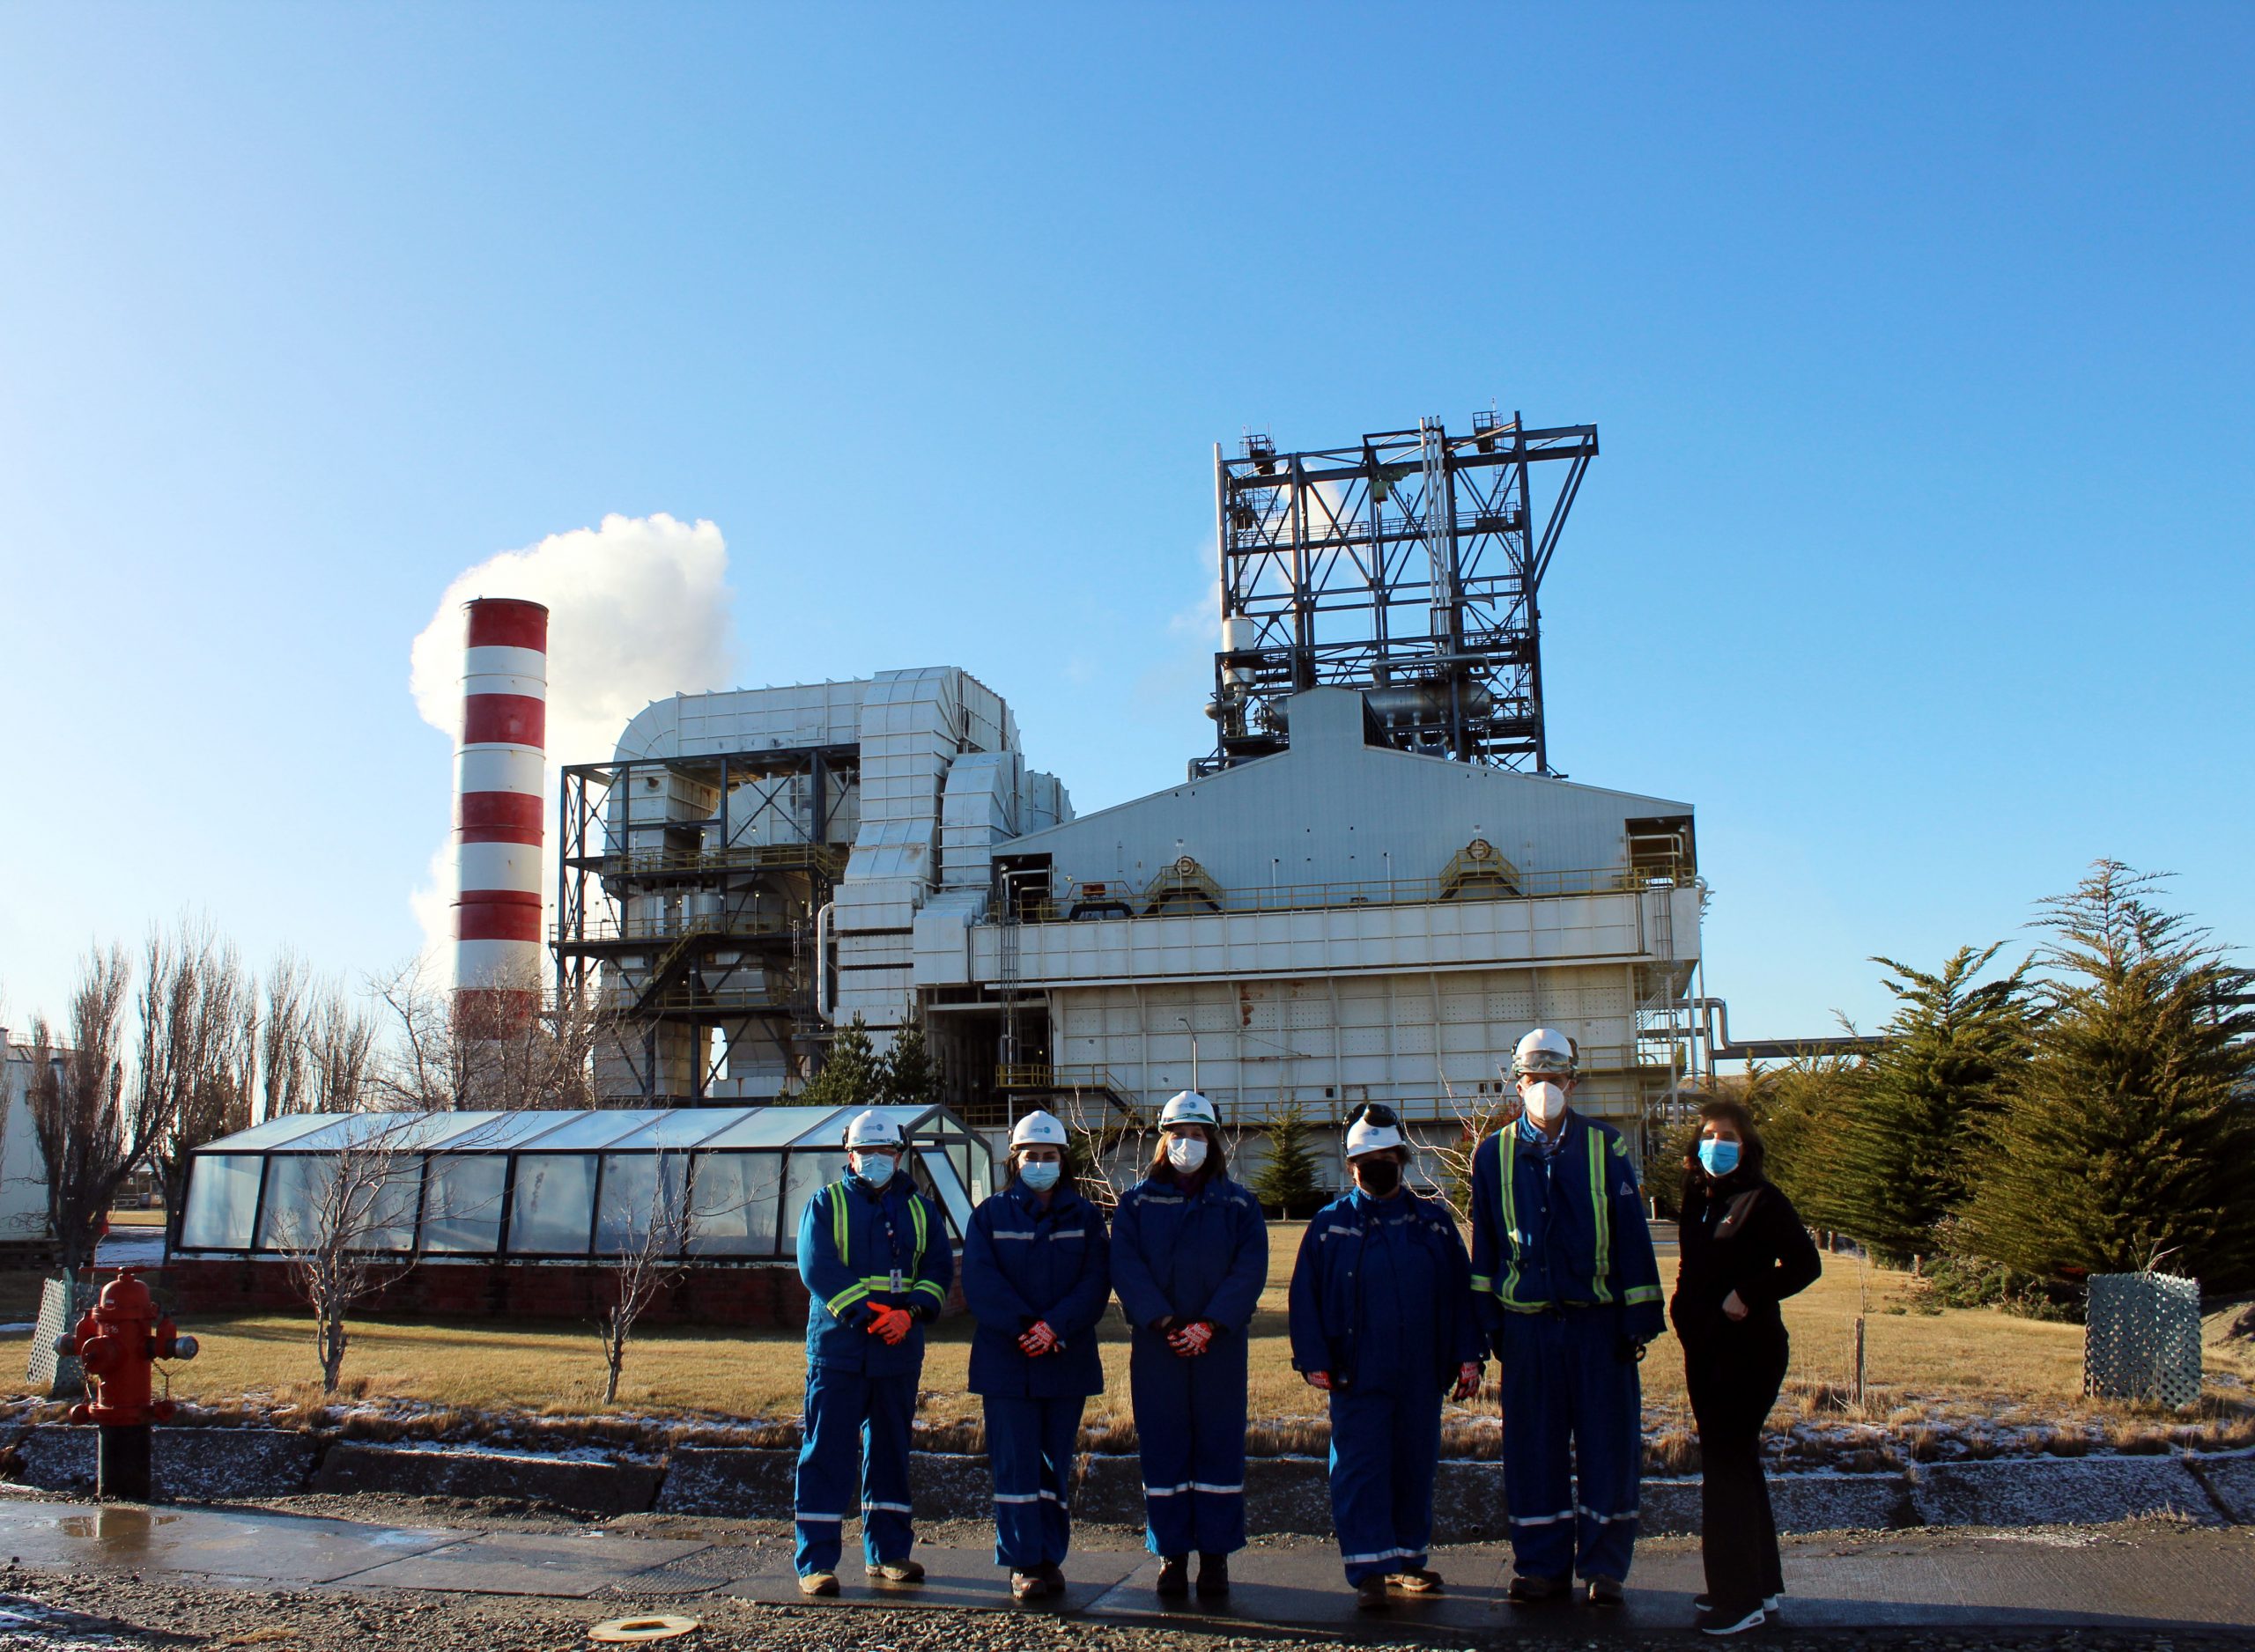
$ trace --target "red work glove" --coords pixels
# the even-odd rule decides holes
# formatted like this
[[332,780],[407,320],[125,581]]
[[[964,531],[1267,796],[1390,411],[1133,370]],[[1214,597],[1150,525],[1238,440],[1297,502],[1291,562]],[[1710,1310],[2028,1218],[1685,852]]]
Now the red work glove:
[[1208,1350],[1215,1335],[1215,1328],[1210,1322],[1201,1320],[1191,1324],[1172,1333],[1168,1339],[1170,1346],[1178,1356],[1190,1358],[1201,1355]]
[[1306,1381],[1310,1386],[1327,1391],[1330,1391],[1332,1385],[1330,1374],[1327,1371],[1316,1371],[1305,1374]]
[[895,1307],[880,1307],[874,1309],[868,1332],[879,1338],[889,1346],[897,1346],[907,1334],[913,1324],[913,1317],[906,1309]]
[[1018,1340],[1021,1349],[1031,1357],[1039,1357],[1055,1351],[1059,1345],[1059,1339],[1052,1328],[1044,1321],[1036,1324],[1023,1333]]
[[1460,1403],[1475,1397],[1479,1390],[1482,1367],[1477,1362],[1468,1361],[1460,1364],[1456,1384],[1451,1397]]

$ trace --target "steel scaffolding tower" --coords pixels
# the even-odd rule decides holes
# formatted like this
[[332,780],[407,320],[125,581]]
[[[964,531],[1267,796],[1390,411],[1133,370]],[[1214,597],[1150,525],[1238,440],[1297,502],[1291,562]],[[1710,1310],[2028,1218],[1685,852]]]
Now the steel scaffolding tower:
[[[1358,446],[1281,454],[1265,435],[1248,435],[1237,459],[1215,450],[1222,632],[1210,714],[1219,727],[1216,752],[1191,765],[1200,774],[1282,749],[1289,741],[1289,697],[1320,683],[1363,689],[1377,737],[1400,749],[1547,774],[1537,594],[1598,439],[1594,425],[1531,430],[1491,413],[1475,415],[1469,433],[1451,436],[1438,419],[1422,419],[1416,429],[1366,434]],[[1536,497],[1534,475],[1546,461],[1564,461],[1546,507]]]

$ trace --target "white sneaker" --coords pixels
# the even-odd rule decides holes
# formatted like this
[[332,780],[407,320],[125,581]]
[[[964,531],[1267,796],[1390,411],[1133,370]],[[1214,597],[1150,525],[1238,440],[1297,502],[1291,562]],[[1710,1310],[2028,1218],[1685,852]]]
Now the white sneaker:
[[1731,1636],[1761,1626],[1765,1621],[1765,1610],[1757,1604],[1741,1615],[1727,1619],[1714,1616],[1699,1626],[1703,1633],[1712,1636]]

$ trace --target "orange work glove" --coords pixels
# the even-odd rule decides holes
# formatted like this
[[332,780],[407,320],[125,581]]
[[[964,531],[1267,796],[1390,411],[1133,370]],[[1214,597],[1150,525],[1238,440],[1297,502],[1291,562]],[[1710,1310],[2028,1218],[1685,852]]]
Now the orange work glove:
[[1460,1365],[1457,1382],[1451,1396],[1457,1401],[1461,1402],[1470,1399],[1478,1393],[1482,1368],[1478,1362],[1468,1361]]
[[1199,1356],[1207,1351],[1215,1335],[1215,1329],[1211,1323],[1201,1320],[1193,1323],[1174,1332],[1169,1339],[1170,1346],[1179,1356],[1187,1358]]
[[1059,1339],[1052,1327],[1044,1321],[1036,1324],[1021,1335],[1018,1340],[1021,1349],[1031,1357],[1039,1357],[1054,1352],[1059,1345]]
[[913,1323],[912,1316],[906,1309],[895,1307],[880,1307],[874,1309],[869,1333],[878,1337],[889,1346],[897,1346],[907,1334]]
[[1331,1375],[1327,1371],[1317,1371],[1305,1374],[1305,1379],[1310,1386],[1329,1392],[1332,1387]]

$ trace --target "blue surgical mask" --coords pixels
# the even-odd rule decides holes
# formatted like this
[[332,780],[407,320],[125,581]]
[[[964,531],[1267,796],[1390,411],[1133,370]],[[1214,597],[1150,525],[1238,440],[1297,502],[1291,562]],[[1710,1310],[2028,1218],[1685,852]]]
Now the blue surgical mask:
[[1019,1167],[1019,1179],[1029,1188],[1038,1192],[1049,1191],[1057,1184],[1061,1177],[1062,1167],[1059,1162],[1025,1162]]
[[1727,1176],[1737,1169],[1741,1159],[1741,1147],[1739,1142],[1709,1138],[1701,1139],[1698,1147],[1699,1161],[1707,1173],[1717,1177]]
[[853,1167],[856,1176],[871,1188],[882,1188],[891,1179],[897,1167],[894,1160],[888,1154],[874,1153],[860,1153],[853,1155]]

